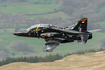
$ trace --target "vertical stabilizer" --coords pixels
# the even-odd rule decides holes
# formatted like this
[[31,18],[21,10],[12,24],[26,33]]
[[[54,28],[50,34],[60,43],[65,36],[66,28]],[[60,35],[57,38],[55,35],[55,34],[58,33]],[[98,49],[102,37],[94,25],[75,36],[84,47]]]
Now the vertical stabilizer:
[[79,22],[78,20],[78,24],[72,29],[74,30],[82,32],[86,32],[87,30],[87,22],[88,18],[82,18]]

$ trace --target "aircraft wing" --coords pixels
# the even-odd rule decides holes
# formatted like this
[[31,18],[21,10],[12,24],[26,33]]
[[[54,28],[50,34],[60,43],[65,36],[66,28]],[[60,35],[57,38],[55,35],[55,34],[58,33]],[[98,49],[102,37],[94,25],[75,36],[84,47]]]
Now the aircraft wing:
[[45,52],[51,52],[58,46],[60,42],[56,41],[48,41],[45,45],[44,53]]
[[70,30],[62,29],[54,27],[51,27],[51,29],[64,32],[77,34],[83,34],[83,32],[76,31],[74,30]]

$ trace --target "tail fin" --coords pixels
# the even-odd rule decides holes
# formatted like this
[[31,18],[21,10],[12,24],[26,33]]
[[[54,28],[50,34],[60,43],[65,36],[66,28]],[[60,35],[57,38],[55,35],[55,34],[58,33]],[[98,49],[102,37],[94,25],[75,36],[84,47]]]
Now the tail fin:
[[79,22],[78,20],[78,24],[72,29],[74,30],[82,32],[86,32],[87,30],[87,22],[88,18],[82,18]]

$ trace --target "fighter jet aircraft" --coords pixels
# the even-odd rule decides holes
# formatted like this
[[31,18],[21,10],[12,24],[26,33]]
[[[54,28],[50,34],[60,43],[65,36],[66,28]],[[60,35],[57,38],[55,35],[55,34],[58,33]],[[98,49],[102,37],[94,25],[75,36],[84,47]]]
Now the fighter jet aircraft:
[[13,33],[13,34],[17,36],[30,37],[40,38],[45,39],[46,42],[44,51],[47,52],[52,52],[60,43],[64,43],[73,42],[76,40],[77,42],[81,42],[85,43],[88,41],[86,40],[92,39],[92,34],[91,32],[99,31],[100,29],[95,30],[87,31],[87,21],[88,19],[86,18],[84,18],[79,21],[78,22],[76,25],[77,26],[66,27],[62,27],[55,25],[56,26],[49,24],[37,24],[30,27],[26,30],[17,31]]

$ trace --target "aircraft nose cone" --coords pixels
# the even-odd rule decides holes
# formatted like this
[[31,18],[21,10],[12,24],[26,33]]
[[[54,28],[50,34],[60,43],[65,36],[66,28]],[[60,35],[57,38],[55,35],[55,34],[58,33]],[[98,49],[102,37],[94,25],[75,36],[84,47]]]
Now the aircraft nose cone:
[[26,33],[26,32],[22,30],[20,31],[16,31],[12,34],[19,36],[27,34]]
[[19,31],[16,31],[12,34],[17,35],[21,34],[20,33]]

